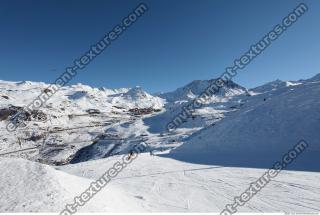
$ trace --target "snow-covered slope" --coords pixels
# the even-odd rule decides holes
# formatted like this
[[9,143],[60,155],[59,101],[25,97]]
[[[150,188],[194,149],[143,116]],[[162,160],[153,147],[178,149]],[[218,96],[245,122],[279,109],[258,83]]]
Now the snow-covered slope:
[[[266,170],[262,169],[227,167],[212,165],[202,165],[183,162],[172,159],[159,156],[152,156],[145,153],[139,155],[124,171],[120,173],[111,184],[117,186],[120,190],[125,190],[129,198],[135,198],[139,200],[139,204],[143,208],[140,212],[195,212],[220,213],[226,204],[232,203],[234,197],[240,195],[253,182],[263,175]],[[320,209],[320,186],[318,182],[320,179],[320,173],[288,171],[283,171],[277,177],[252,199],[242,207],[238,208],[240,212],[268,212],[307,213],[318,212]],[[107,169],[120,159],[118,155],[110,158],[69,165],[58,168],[68,173],[92,179],[97,179]]]
[[[189,154],[184,157],[191,157],[197,154],[202,153],[211,154],[213,160],[215,160],[214,155],[230,154],[237,155],[241,154],[247,157],[253,156],[254,157],[269,156],[282,153],[288,150],[300,140],[304,138],[310,145],[307,151],[308,155],[314,155],[320,153],[320,145],[319,141],[320,137],[320,82],[315,82],[310,79],[298,84],[288,84],[288,82],[277,81],[252,90],[256,95],[251,97],[241,108],[241,109],[225,118],[215,125],[201,130],[199,133],[193,136],[179,148],[174,152],[180,154]],[[273,159],[278,157],[272,156]],[[314,160],[317,156],[312,158]]]
[[[37,163],[21,159],[8,159],[0,158],[0,170],[1,174],[0,183],[0,212],[53,212],[57,213],[62,211],[67,203],[72,203],[75,196],[80,194],[89,187],[92,180],[75,176],[56,170],[52,167]],[[81,207],[80,212],[110,212],[141,211],[142,209],[135,198],[129,198],[127,194],[111,184],[110,184],[97,195],[82,208]]]

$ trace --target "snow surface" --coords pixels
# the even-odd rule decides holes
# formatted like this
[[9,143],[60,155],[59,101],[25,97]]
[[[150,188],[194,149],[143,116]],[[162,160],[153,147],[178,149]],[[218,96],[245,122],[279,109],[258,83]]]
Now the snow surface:
[[[138,158],[83,207],[79,212],[220,212],[225,206],[233,201],[233,197],[240,194],[264,173],[263,169],[241,168],[193,164],[146,154],[140,154]],[[72,198],[84,191],[92,181],[97,179],[121,157],[114,156],[110,158],[59,167],[60,171],[56,170],[52,167],[45,165],[20,159],[0,159],[0,169],[2,173],[1,182],[0,212],[60,212],[67,203],[72,203]],[[320,199],[319,173],[288,171],[284,171],[269,184],[247,204],[239,209],[240,212],[298,212],[305,213],[318,212],[320,207],[319,203]]]
[[[0,198],[0,212],[61,212],[67,203],[72,203],[75,196],[87,189],[93,180],[75,176],[56,170],[53,167],[21,159],[14,159],[0,158],[0,171],[3,177],[1,177],[0,188],[1,193]],[[95,197],[93,201],[89,201],[84,207],[80,209],[80,212],[111,212],[138,211],[143,210],[139,206],[136,199],[132,198],[126,193],[122,191],[110,184],[99,193]]]
[[[139,205],[143,208],[142,212],[220,212],[226,204],[232,203],[234,197],[239,195],[253,182],[263,175],[265,169],[242,168],[195,164],[178,161],[170,158],[155,156],[151,156],[147,153],[138,155],[140,156],[132,162],[128,168],[121,172],[111,184],[127,192],[129,197],[138,199]],[[320,173],[288,171],[283,171],[276,179],[269,184],[247,204],[238,211],[243,212],[316,212],[320,210],[320,187],[319,183],[320,177]],[[120,159],[117,155],[106,159],[104,159],[60,167],[59,169],[78,176],[93,179],[97,179],[101,175],[115,162]]]

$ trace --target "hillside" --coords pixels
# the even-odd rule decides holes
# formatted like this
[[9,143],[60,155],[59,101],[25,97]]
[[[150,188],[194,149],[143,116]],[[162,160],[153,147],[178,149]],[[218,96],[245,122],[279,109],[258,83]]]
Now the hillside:
[[[195,156],[200,153],[204,153],[212,156],[212,162],[216,162],[214,156],[228,155],[233,157],[242,155],[243,157],[250,158],[252,162],[256,159],[269,156],[273,159],[285,152],[302,139],[306,140],[310,145],[306,153],[305,157],[309,157],[311,163],[318,159],[316,155],[320,152],[320,146],[319,141],[320,135],[318,131],[320,130],[320,114],[318,110],[320,109],[320,81],[317,81],[314,78],[299,82],[276,81],[254,89],[250,90],[254,95],[235,114],[231,114],[220,122],[213,126],[203,129],[197,134],[193,136],[185,143],[174,152],[186,158]],[[308,166],[308,168],[320,169],[314,163],[313,167]]]
[[[27,161],[23,159],[8,159],[0,158],[0,170],[2,174],[0,185],[1,194],[0,199],[0,212],[61,212],[67,203],[73,202],[73,198],[88,188],[90,184],[93,180],[75,176],[56,170],[52,167],[33,162]],[[95,196],[94,201],[90,201],[79,211],[84,212],[111,212],[138,211],[142,210],[136,200],[127,196],[127,194],[112,185],[108,185],[105,189]]]

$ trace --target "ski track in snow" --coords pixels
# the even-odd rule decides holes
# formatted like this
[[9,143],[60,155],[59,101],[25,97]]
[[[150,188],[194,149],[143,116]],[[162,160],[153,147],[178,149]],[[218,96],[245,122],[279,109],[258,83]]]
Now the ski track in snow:
[[[127,192],[133,198],[139,197],[142,206],[146,211],[157,212],[220,212],[226,204],[232,203],[235,196],[239,196],[253,182],[263,175],[265,169],[241,168],[214,166],[191,164],[167,158],[142,154],[113,180],[111,184]],[[283,171],[261,191],[255,196],[244,206],[239,208],[239,212],[279,212],[283,211],[288,212],[315,212],[320,210],[320,187],[318,183],[320,177],[320,173],[288,171]],[[82,176],[85,175],[91,179],[96,179],[106,171],[117,159],[113,157],[105,159],[60,167],[60,169],[69,173]]]

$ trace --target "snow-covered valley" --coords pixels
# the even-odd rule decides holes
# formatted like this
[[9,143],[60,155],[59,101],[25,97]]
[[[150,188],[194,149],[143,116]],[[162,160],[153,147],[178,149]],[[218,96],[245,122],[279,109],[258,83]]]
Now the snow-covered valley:
[[133,147],[142,142],[146,143],[148,148],[142,153],[104,189],[79,211],[88,212],[219,212],[254,181],[258,178],[289,149],[302,139],[310,145],[293,163],[243,207],[239,208],[239,212],[296,212],[303,213],[320,211],[320,159],[319,155],[320,149],[320,74],[310,79],[295,81],[275,81],[253,89],[247,89],[232,82],[226,85],[199,109],[198,109],[175,130],[168,131],[165,126],[190,102],[205,90],[215,80],[203,81],[194,81],[172,92],[151,95],[139,87],[118,89],[94,88],[81,84],[62,87],[47,103],[28,118],[25,127],[19,127],[15,132],[10,132],[5,128],[11,117],[29,103],[49,86],[45,83],[0,81],[0,169],[2,173],[0,188],[0,212],[60,212],[65,205],[87,188],[92,181],[97,179],[123,155],[130,153]]

